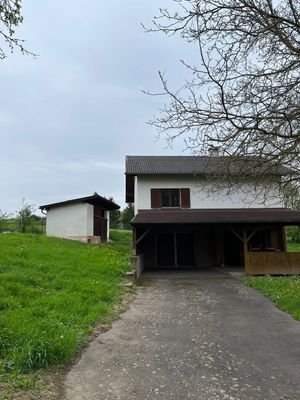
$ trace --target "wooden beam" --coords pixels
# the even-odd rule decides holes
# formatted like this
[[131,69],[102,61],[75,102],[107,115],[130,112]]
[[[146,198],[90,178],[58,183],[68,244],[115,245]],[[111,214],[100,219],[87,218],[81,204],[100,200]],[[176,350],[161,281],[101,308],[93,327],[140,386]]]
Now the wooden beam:
[[249,242],[254,235],[259,231],[261,230],[265,230],[269,228],[264,227],[260,227],[256,229],[247,237],[247,242]]
[[[268,229],[268,227],[258,227],[260,228],[256,228],[248,237],[247,234],[247,230],[246,233],[246,239],[248,243],[251,239],[258,231]],[[244,230],[247,228],[243,228],[243,236],[239,235],[233,228],[230,228],[231,232],[243,242],[244,242],[245,239],[244,234]]]
[[230,230],[237,238],[243,242],[243,240],[244,240],[242,236],[241,236],[232,228],[230,228]]
[[244,266],[246,273],[247,271],[247,266],[248,250],[248,246],[247,233],[247,229],[245,226],[243,229],[243,244],[244,260]]
[[133,227],[133,236],[132,249],[133,255],[136,255],[136,229],[137,228]]
[[284,252],[287,252],[287,232],[286,227],[282,227],[281,234],[282,244],[282,248]]
[[247,227],[243,227],[243,229],[242,236],[237,233],[233,228],[230,229],[235,236],[243,243],[243,247],[244,263],[245,271],[246,269],[247,263],[248,245],[247,231]]
[[152,229],[152,227],[148,228],[136,241],[136,245],[140,243],[140,242]]

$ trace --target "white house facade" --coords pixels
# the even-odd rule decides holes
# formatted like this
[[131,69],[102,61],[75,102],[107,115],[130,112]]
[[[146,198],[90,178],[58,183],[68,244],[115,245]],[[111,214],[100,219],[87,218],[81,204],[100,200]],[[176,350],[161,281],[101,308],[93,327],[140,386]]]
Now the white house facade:
[[[126,156],[126,201],[134,204],[135,215],[132,223],[134,231],[134,248],[140,264],[142,259],[142,269],[166,269],[182,267],[203,268],[215,266],[225,266],[245,265],[249,252],[260,252],[264,250],[270,252],[286,252],[286,239],[285,226],[300,224],[300,213],[283,207],[279,183],[283,176],[291,172],[285,167],[278,169],[272,168],[262,169],[257,167],[257,160],[248,158],[233,160],[228,157],[164,156]],[[234,184],[228,185],[228,175]]]
[[254,182],[250,180],[228,190],[224,184],[222,188],[222,181],[216,178],[208,180],[203,177],[188,175],[142,175],[135,177],[135,185],[134,201],[135,215],[140,210],[147,209],[151,209],[151,189],[155,188],[159,189],[188,188],[190,192],[190,208],[194,209],[249,208],[271,207],[275,208],[283,206],[277,181],[270,183],[270,181],[266,182],[266,178],[262,178],[258,181]]

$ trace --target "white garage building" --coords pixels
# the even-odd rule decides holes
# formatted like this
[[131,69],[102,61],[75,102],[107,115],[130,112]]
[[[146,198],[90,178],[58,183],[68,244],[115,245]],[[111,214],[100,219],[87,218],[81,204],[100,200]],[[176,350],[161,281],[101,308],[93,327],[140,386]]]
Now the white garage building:
[[97,194],[91,196],[73,199],[55,203],[43,205],[39,207],[46,216],[46,235],[51,236],[76,240],[88,243],[95,243],[106,242],[109,238],[109,221],[110,211],[121,208],[113,202]]

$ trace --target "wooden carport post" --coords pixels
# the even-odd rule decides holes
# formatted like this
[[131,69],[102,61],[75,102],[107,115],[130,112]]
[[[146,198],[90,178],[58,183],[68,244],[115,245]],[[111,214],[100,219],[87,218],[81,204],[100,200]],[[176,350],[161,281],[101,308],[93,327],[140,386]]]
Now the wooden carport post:
[[133,236],[132,249],[133,255],[136,255],[136,229],[137,228],[133,227]]
[[241,240],[243,244],[244,260],[245,271],[247,272],[248,251],[248,243],[253,236],[260,230],[264,229],[266,229],[262,227],[255,229],[254,230],[248,237],[247,234],[247,227],[243,227],[243,229],[242,236],[240,236],[232,227],[231,230],[234,234],[236,236]]
[[247,271],[247,263],[248,247],[248,241],[250,238],[250,236],[248,240],[247,235],[247,231],[245,227],[243,229],[243,245],[244,259],[244,263],[245,271]]
[[282,247],[284,252],[287,252],[288,251],[287,246],[287,231],[286,227],[282,227]]
[[248,243],[249,241],[257,231],[258,230],[256,230],[249,235],[249,238],[247,235],[247,228],[245,227],[243,227],[242,236],[237,233],[232,227],[231,230],[233,234],[240,240],[241,240],[243,244],[244,262],[245,272],[247,269]]

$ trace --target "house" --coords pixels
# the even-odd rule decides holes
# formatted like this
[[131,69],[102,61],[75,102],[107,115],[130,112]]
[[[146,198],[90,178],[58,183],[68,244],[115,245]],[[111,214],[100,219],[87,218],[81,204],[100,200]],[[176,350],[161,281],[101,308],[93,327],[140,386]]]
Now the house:
[[[255,158],[241,158],[234,160],[225,156],[126,156],[126,202],[134,203],[135,215],[132,221],[133,231],[133,246],[139,271],[145,269],[179,267],[189,267],[200,268],[218,266],[244,266],[248,274],[258,274],[273,273],[277,274],[300,273],[300,253],[287,253],[286,232],[285,227],[289,225],[300,225],[300,212],[284,208],[279,195],[279,181],[292,171],[284,167],[278,168],[273,167],[261,168]],[[235,185],[228,191],[226,175],[235,180]]]
[[39,207],[44,214],[46,210],[46,235],[82,241],[88,243],[95,243],[106,242],[109,238],[109,217],[110,211],[121,208],[113,202],[95,193],[91,196],[73,199],[55,203],[43,205]]

